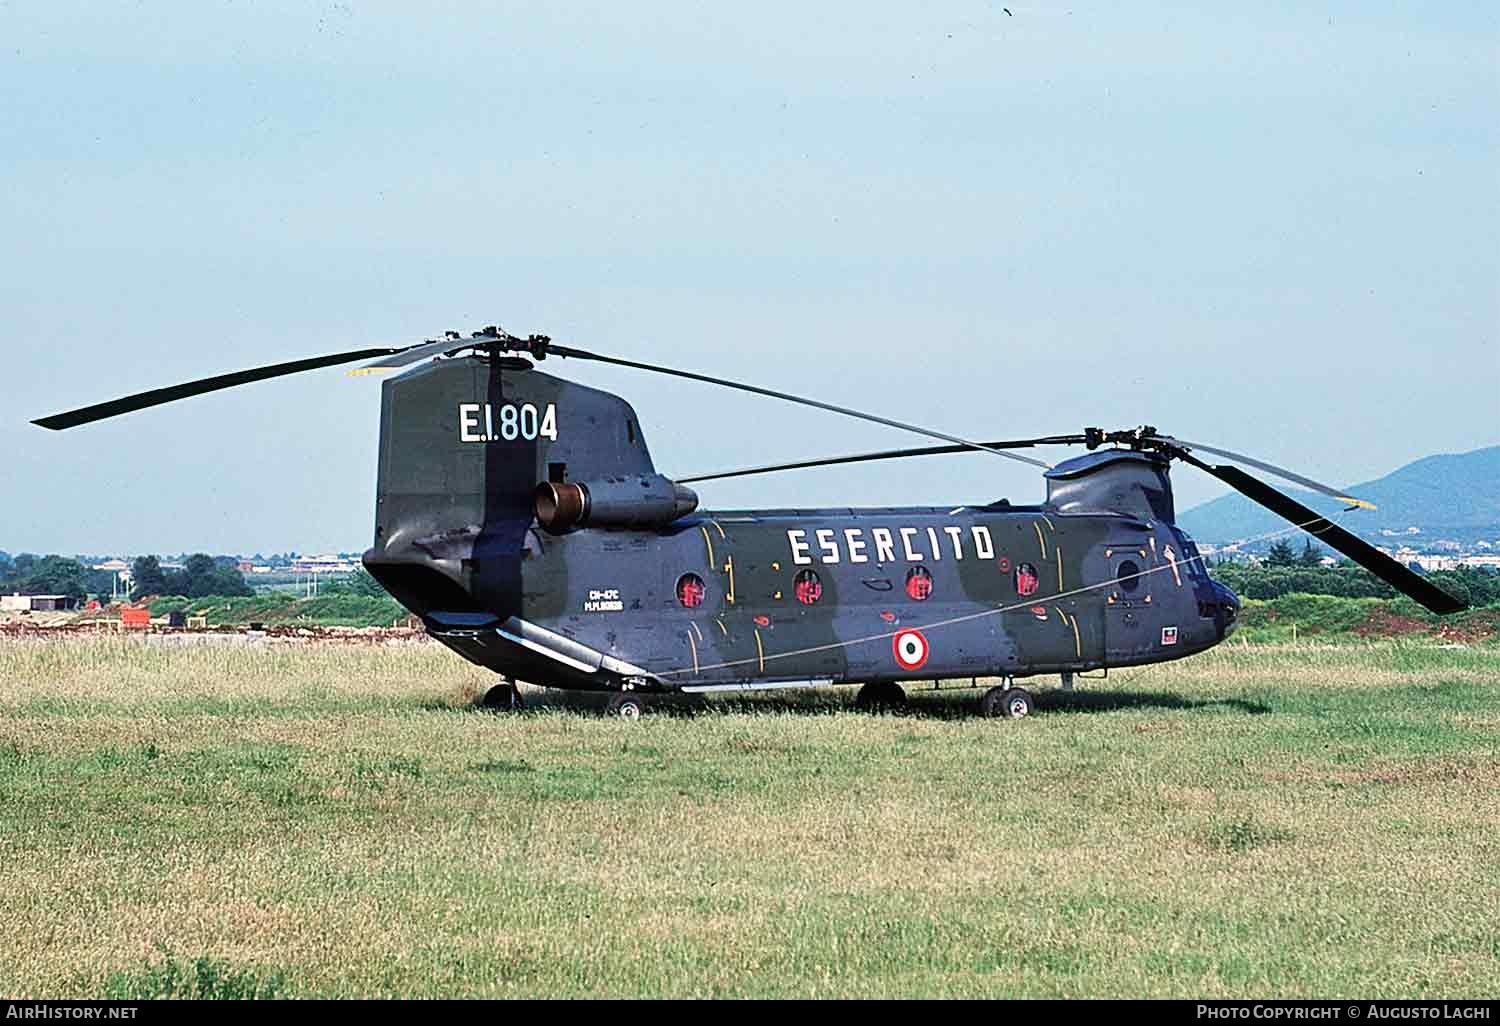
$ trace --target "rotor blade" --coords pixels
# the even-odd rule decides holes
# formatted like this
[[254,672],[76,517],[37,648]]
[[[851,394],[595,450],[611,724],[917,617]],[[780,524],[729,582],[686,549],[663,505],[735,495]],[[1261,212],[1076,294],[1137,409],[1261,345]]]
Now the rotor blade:
[[391,354],[360,369],[366,372],[375,372],[398,369],[431,357],[441,356],[453,351],[495,343],[495,338],[445,338],[395,350],[383,351]]
[[[736,470],[675,479],[686,484],[801,469],[895,459],[970,452],[976,451],[967,445],[944,445],[927,447],[885,450],[857,454],[751,467]],[[989,441],[980,443],[986,450],[1035,447],[1039,445],[1083,443],[1084,435],[1071,436],[1055,436],[1034,439]]]
[[1330,487],[1286,469],[1239,453],[1177,438],[1167,437],[1167,441],[1189,448],[1215,454],[1256,468],[1356,507],[1373,510],[1377,508],[1373,503],[1350,496],[1346,491]]
[[393,348],[371,348],[265,366],[206,378],[182,384],[152,390],[34,420],[33,424],[53,430],[62,430],[171,402],[223,389],[276,377],[357,361],[401,351]]
[[978,450],[1046,469],[1050,466],[1042,461],[1011,453],[960,437],[915,425],[807,398],[743,383],[663,366],[648,364],[553,344],[548,351],[556,355],[594,361],[687,379],[734,389],[807,406],[899,429],[956,444],[963,448]]
[[1191,456],[1179,457],[1213,475],[1244,495],[1320,539],[1396,589],[1435,613],[1445,614],[1463,611],[1468,606],[1388,555],[1312,510],[1237,468],[1203,463]]

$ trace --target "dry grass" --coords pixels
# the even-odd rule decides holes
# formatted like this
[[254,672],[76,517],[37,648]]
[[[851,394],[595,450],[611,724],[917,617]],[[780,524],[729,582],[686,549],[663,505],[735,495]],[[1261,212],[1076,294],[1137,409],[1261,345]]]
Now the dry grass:
[[1037,717],[1021,724],[974,719],[967,694],[916,694],[910,716],[862,716],[824,695],[724,704],[626,725],[555,703],[509,719],[467,708],[488,678],[437,647],[172,648],[133,641],[0,642],[0,988],[9,994],[612,995],[1487,996],[1500,972],[1500,652],[1387,646],[1225,648],[1200,658],[1116,676],[1069,701],[1048,694]]

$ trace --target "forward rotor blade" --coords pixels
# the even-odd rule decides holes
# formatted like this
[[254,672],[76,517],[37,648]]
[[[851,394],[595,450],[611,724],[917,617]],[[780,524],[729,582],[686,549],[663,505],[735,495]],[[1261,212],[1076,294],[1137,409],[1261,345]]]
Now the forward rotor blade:
[[1213,475],[1244,495],[1320,539],[1396,589],[1435,613],[1446,614],[1465,610],[1467,605],[1378,549],[1308,508],[1238,468],[1207,464],[1191,456],[1179,456],[1186,461]]
[[395,348],[371,348],[282,363],[200,379],[192,382],[156,389],[34,420],[33,424],[53,430],[62,430],[183,399],[257,381],[358,361],[403,351]]
[[[968,445],[945,445],[887,450],[752,467],[717,473],[676,479],[681,483],[686,484],[802,469],[896,459],[971,452],[976,451]],[[1055,436],[1035,439],[990,441],[979,443],[987,450],[1035,447],[1039,445],[1083,443],[1085,437],[1079,436]]]
[[1009,459],[1046,469],[1049,465],[1042,461],[1011,453],[960,437],[915,425],[807,398],[743,383],[682,370],[598,354],[565,346],[551,345],[548,352],[556,355],[600,362],[711,384],[820,409],[956,444],[962,448],[987,452]]
[[1291,471],[1246,455],[1178,438],[1165,439],[1177,445],[1218,455],[1256,468],[1348,504],[1361,508],[1373,510],[1377,508],[1373,503],[1350,496],[1346,491],[1328,486]]

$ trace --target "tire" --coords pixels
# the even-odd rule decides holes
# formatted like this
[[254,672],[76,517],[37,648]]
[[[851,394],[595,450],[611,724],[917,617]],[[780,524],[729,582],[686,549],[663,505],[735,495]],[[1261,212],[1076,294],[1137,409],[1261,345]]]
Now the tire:
[[632,693],[620,693],[613,696],[609,701],[606,708],[606,715],[630,721],[639,720],[647,711],[646,702],[639,696]]
[[991,688],[984,693],[980,700],[980,711],[983,716],[989,718],[1000,718],[1005,716],[1005,709],[1004,700],[1008,689],[997,686]]
[[980,709],[984,717],[1018,719],[1031,715],[1035,710],[1035,702],[1033,696],[1026,690],[1017,687],[1003,688],[998,686],[987,690],[981,698]]
[[494,685],[484,694],[481,704],[484,708],[504,712],[514,712],[523,709],[523,702],[519,692],[514,684],[506,682]]
[[895,682],[873,682],[862,686],[856,696],[855,703],[856,707],[862,710],[872,712],[889,712],[898,711],[906,707],[907,697],[903,688]]
[[1035,709],[1035,703],[1032,695],[1026,690],[1014,687],[1004,694],[1004,714],[1006,718],[1015,719],[1025,718],[1033,713]]

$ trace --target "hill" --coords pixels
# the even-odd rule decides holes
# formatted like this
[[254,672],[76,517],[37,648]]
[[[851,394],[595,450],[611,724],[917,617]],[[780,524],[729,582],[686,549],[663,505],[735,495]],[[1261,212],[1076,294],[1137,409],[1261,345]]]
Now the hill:
[[[1383,531],[1395,532],[1414,545],[1441,538],[1469,542],[1481,540],[1500,541],[1500,445],[1465,453],[1428,456],[1410,463],[1381,478],[1349,487],[1352,494],[1377,504],[1376,511],[1359,511],[1340,517],[1343,505],[1335,501],[1294,488],[1284,489],[1293,497],[1365,538],[1379,538]],[[1198,541],[1219,545],[1280,530],[1286,523],[1241,495],[1231,494],[1197,506],[1180,514],[1177,522]],[[1421,533],[1407,534],[1415,526]]]

